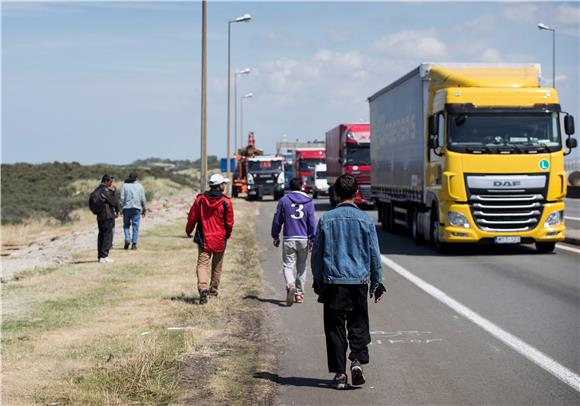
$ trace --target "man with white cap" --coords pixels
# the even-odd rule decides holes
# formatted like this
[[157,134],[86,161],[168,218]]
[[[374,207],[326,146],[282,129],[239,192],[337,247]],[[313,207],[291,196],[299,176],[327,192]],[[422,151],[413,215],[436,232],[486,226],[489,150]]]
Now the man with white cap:
[[[224,178],[221,174],[213,174],[209,181],[210,190],[197,196],[189,212],[186,230],[187,237],[191,237],[194,227],[196,227],[194,242],[198,244],[197,276],[198,282],[197,286],[200,296],[200,304],[206,304],[208,295],[217,296],[219,288],[224,253],[226,248],[226,243],[230,236],[233,228],[234,220],[232,201],[223,193],[229,180]],[[211,279],[207,276],[211,264]]]

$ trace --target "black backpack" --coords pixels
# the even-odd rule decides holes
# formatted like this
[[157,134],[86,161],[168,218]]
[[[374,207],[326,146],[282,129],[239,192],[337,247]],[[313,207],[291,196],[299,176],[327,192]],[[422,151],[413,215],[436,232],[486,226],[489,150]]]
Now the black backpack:
[[102,194],[102,191],[100,186],[99,186],[90,194],[89,201],[89,208],[93,214],[97,215],[101,213],[104,208],[105,204]]

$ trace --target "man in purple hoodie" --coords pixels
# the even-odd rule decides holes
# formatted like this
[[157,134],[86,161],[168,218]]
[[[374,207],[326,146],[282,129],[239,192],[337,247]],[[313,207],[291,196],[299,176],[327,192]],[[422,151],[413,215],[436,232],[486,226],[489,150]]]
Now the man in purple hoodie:
[[[290,192],[279,201],[273,220],[271,233],[275,248],[280,245],[279,235],[283,226],[283,272],[286,284],[286,302],[289,307],[295,302],[302,303],[304,299],[304,288],[306,280],[306,271],[307,257],[316,233],[316,221],[313,201],[307,194],[301,191],[302,181],[298,178],[293,178],[290,183]],[[296,276],[293,275],[296,266]]]

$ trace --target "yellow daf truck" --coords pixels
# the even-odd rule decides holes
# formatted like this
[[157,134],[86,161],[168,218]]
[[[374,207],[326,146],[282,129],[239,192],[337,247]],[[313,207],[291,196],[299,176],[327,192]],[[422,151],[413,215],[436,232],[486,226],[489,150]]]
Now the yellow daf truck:
[[438,251],[446,249],[455,243],[525,244],[534,243],[538,251],[550,253],[565,236],[564,201],[567,191],[563,157],[578,144],[571,136],[574,132],[574,120],[570,114],[563,112],[555,89],[540,87],[540,65],[493,64],[431,64],[425,63],[369,98],[371,127],[371,175],[372,193],[383,228],[389,232],[408,227],[415,242],[430,241]]

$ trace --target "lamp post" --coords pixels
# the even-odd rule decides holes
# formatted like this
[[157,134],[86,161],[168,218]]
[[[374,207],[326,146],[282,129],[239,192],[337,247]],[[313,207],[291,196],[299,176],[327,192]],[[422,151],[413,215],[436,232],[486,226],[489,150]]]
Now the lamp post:
[[243,103],[244,99],[253,97],[253,93],[248,93],[245,95],[241,96],[241,101],[240,99],[241,105],[241,115],[240,119],[241,123],[241,133],[243,138]]
[[550,27],[542,23],[538,23],[537,27],[541,30],[550,31],[552,32],[552,39],[553,47],[552,51],[553,69],[553,81],[552,79],[553,84],[553,88],[556,88],[556,65],[555,50],[556,46],[555,39],[555,28]]
[[[252,71],[248,68],[242,70],[234,72],[234,128],[234,145],[235,143],[234,153],[237,153],[238,149],[238,145],[237,130],[238,130],[237,123],[237,107],[238,103],[237,92],[237,77],[244,74],[248,74]],[[242,147],[242,142],[240,142],[240,147]]]
[[201,163],[200,174],[200,192],[204,192],[207,186],[207,128],[206,91],[207,87],[206,72],[206,1],[204,0],[202,2],[202,54],[201,84],[201,155],[200,159]]
[[242,16],[228,21],[228,52],[227,93],[227,156],[226,160],[227,170],[227,179],[230,180],[230,160],[231,156],[230,133],[230,104],[231,106],[230,98],[231,90],[230,92],[231,72],[231,24],[234,23],[245,22],[249,22],[252,18],[250,14],[245,14]]

